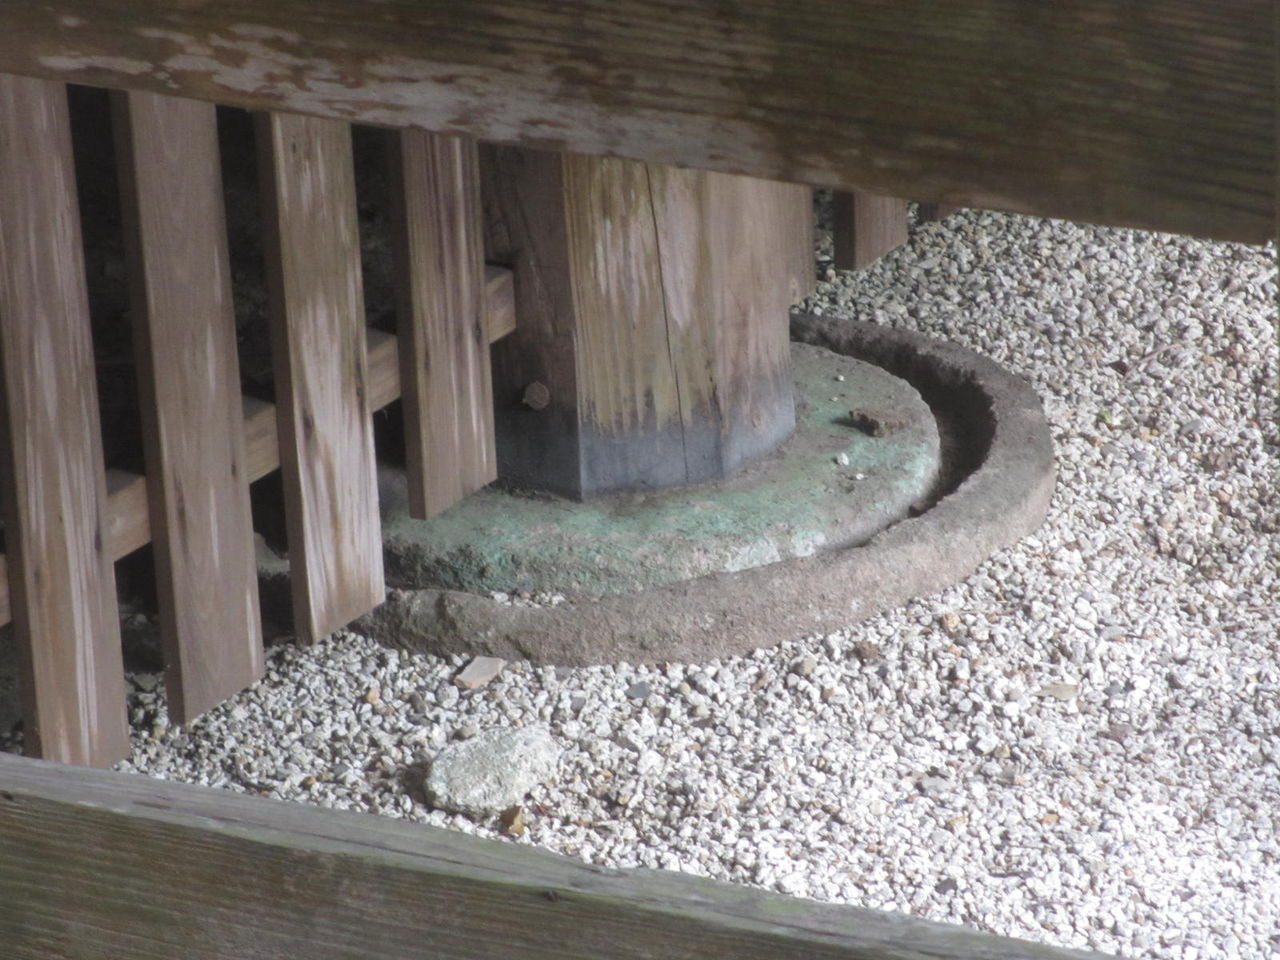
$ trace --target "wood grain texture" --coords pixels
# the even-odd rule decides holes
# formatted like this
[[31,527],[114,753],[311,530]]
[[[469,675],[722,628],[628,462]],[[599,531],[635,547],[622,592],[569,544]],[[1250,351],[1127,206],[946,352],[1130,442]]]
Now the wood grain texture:
[[[105,529],[108,552],[112,560],[118,560],[151,542],[146,476],[109,468],[106,472],[107,512]],[[250,482],[260,479],[280,467],[277,415],[275,405],[250,397],[242,397],[244,450],[244,470]],[[400,398],[400,380],[397,337],[370,328],[367,332],[368,377],[371,408],[378,410]],[[503,267],[487,268],[486,306],[498,319],[485,325],[494,333],[501,335],[514,329],[511,273]],[[0,553],[0,624],[8,623],[11,618],[6,556]]]
[[390,190],[406,457],[410,516],[422,519],[434,516],[497,478],[489,336],[485,323],[485,281],[477,146],[473,140],[405,129],[387,133],[388,181]]
[[36,755],[70,763],[109,765],[128,755],[123,670],[113,568],[105,546],[106,493],[93,359],[65,89],[61,84],[0,76],[0,351],[3,355],[2,491],[11,603],[19,651],[26,749]]
[[350,129],[345,123],[265,113],[256,118],[267,269],[272,315],[272,346],[296,633],[303,642],[315,642],[383,601],[385,593],[375,471]]
[[833,198],[833,262],[838,269],[853,270],[865,268],[906,242],[908,238],[907,202],[901,199],[856,191],[837,191]]
[[779,445],[795,427],[787,317],[798,280],[795,270],[796,224],[810,204],[807,190],[791,185],[717,173],[649,165],[652,213],[658,234],[670,349],[677,374],[685,440],[687,480],[693,482],[727,476],[751,459]]
[[[581,498],[625,490],[656,488],[722,477],[785,439],[794,424],[787,341],[788,307],[809,281],[798,250],[802,233],[811,236],[811,208],[808,188],[751,178],[579,155],[490,147],[483,151],[488,257],[514,266],[518,330],[494,348],[500,470],[504,482]],[[550,403],[534,411],[520,400],[531,383],[546,386]]]
[[1163,0],[1159,3],[1118,4],[1111,0],[899,0],[743,0],[734,4],[636,0],[474,0],[464,3],[382,0],[373,11],[363,0],[62,0],[58,4],[9,3],[0,8],[0,70],[393,126],[415,126],[496,141],[695,166],[763,177],[1092,222],[1159,229],[1258,243],[1273,234],[1275,25],[1270,0]]
[[215,113],[213,105],[144,93],[118,93],[112,100],[141,409],[168,707],[174,722],[185,723],[250,685],[263,674],[263,644],[243,434],[243,418]]
[[[515,310],[520,322],[515,332],[494,344],[492,352],[496,439],[499,474],[505,485],[546,490],[572,497],[583,494],[580,447],[574,297],[568,259],[568,226],[562,157],[555,152],[480,145],[485,257],[513,270]],[[551,403],[542,410],[531,410],[521,401],[527,387],[536,383],[546,386]]]
[[432,958],[436,960],[595,960],[778,960],[1103,960],[1102,955],[984,934],[897,914],[812,902],[672,872],[598,868],[532,847],[471,837],[454,831],[128,775],[67,768],[0,754],[0,939],[12,960],[48,960],[53,957],[109,957],[113,960],[261,960],[281,958]]
[[659,235],[652,210],[648,166],[635,161],[569,154],[563,156],[563,196],[566,212],[566,251],[572,296],[583,496],[682,484],[687,481],[686,440],[678,375],[679,349],[669,336]]

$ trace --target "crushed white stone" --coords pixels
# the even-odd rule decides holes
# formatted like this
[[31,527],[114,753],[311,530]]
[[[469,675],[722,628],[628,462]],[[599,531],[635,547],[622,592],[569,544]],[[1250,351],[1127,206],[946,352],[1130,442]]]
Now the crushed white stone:
[[1280,672],[1276,638],[1280,612],[1274,264],[1268,250],[966,210],[914,230],[909,244],[860,275],[831,269],[829,234],[819,240],[821,288],[812,309],[926,332],[975,348],[1031,379],[1044,399],[1062,467],[1051,515],[1039,533],[994,557],[965,583],[844,631],[710,664],[568,669],[512,664],[479,690],[463,692],[450,680],[465,661],[397,653],[347,633],[308,649],[277,645],[262,683],[183,730],[166,724],[162,690],[137,689],[132,700],[136,752],[123,769],[500,836],[501,824],[430,809],[410,786],[407,771],[454,739],[499,726],[545,725],[564,748],[558,782],[534,788],[522,811],[526,830],[519,840],[602,864],[667,868],[1067,945],[1168,960],[1258,960],[1280,954]]

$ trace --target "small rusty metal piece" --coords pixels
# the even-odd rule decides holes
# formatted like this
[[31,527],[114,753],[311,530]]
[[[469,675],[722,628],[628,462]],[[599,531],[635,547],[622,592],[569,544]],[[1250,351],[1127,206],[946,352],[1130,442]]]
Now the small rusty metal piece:
[[902,428],[905,424],[902,418],[892,411],[875,408],[864,408],[849,411],[846,421],[847,424],[873,437],[882,437]]
[[550,404],[551,396],[548,387],[540,381],[534,381],[526,387],[522,397],[522,403],[527,407],[533,410],[538,411],[545,409]]

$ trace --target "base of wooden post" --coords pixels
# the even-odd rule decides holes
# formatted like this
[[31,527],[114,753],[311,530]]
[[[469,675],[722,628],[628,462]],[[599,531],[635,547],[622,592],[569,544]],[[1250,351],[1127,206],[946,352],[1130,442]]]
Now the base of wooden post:
[[520,148],[486,147],[482,153],[487,259],[514,268],[518,330],[493,350],[499,476],[505,484],[582,499],[618,491],[650,489],[722,478],[781,443],[795,426],[785,321],[789,306],[813,289],[811,192],[805,187],[627,161],[547,153]]
[[[354,625],[358,631],[393,645],[446,654],[479,654],[562,665],[620,662],[693,662],[739,655],[789,639],[836,631],[917,596],[936,592],[968,576],[985,558],[1033,531],[1043,520],[1055,482],[1051,435],[1033,389],[989,360],[950,344],[880,326],[812,317],[796,328],[802,338],[887,367],[921,392],[934,412],[941,441],[942,482],[927,501],[906,508],[907,516],[858,546],[818,545],[800,523],[794,529],[809,545],[773,540],[790,554],[732,558],[721,569],[658,585],[639,582],[634,590],[610,595],[583,595],[562,571],[559,596],[529,591],[495,597],[443,579],[437,587],[406,589],[404,556],[388,561],[392,588],[387,603]],[[699,490],[617,499],[611,515],[648,510],[647,501],[685,495],[686,527],[705,523],[723,504]],[[848,485],[850,500],[887,463],[840,458],[841,449],[827,463],[826,482]],[[597,505],[558,503],[539,535],[574,526]],[[857,429],[891,427],[889,418],[864,410]],[[494,550],[490,574],[502,575],[503,558],[524,547]],[[433,572],[456,579],[467,568],[448,559]],[[599,565],[612,562],[610,543],[600,539]],[[501,529],[512,511],[491,514],[488,525]],[[448,513],[435,520],[442,535],[451,535]],[[661,538],[651,534],[646,546],[661,553]],[[866,435],[872,450],[884,439]],[[396,523],[389,521],[385,531],[394,539]],[[389,556],[399,549],[391,538]]]

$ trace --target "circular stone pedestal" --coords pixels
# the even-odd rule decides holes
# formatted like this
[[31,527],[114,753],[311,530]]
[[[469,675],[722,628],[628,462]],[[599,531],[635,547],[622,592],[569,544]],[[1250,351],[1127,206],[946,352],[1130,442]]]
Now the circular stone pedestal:
[[[993,553],[1033,531],[1045,518],[1055,481],[1051,436],[1034,390],[994,362],[957,346],[872,324],[795,314],[792,336],[873,364],[906,381],[928,401],[941,437],[941,479],[919,515],[910,498],[929,486],[928,459],[913,485],[896,484],[896,509],[914,514],[889,525],[860,545],[837,547],[836,523],[818,549],[813,515],[787,513],[793,532],[770,534],[774,550],[792,549],[792,557],[619,593],[586,595],[567,589],[563,574],[535,589],[556,595],[502,598],[446,587],[391,589],[386,603],[354,624],[356,629],[388,643],[440,653],[480,654],[568,665],[614,662],[695,661],[742,654],[787,639],[844,629],[880,611],[960,581]],[[817,381],[830,388],[810,393],[821,455],[809,465],[811,482],[854,497],[875,471],[873,454],[889,436],[865,439],[840,421],[854,407],[839,395],[852,378]],[[541,505],[562,519],[600,505],[568,505],[555,501]],[[684,496],[688,514],[710,499],[700,490],[673,492],[671,498]],[[497,538],[506,519],[495,516],[486,537]],[[627,517],[626,500],[617,500],[618,517]],[[849,456],[849,466],[834,462],[841,452]],[[639,512],[647,500],[633,500],[630,509]],[[502,568],[491,562],[487,576],[495,577]],[[594,529],[608,534],[599,514]],[[600,586],[600,575],[582,573]],[[771,525],[755,525],[757,537]],[[730,483],[749,481],[750,471]],[[916,452],[934,449],[926,440]],[[884,459],[882,473],[895,469]]]
[[730,573],[832,549],[857,546],[908,514],[931,494],[940,476],[939,433],[931,410],[913,387],[879,367],[818,347],[795,343],[791,359],[797,402],[797,429],[783,446],[727,480],[639,494],[609,495],[584,502],[521,495],[490,489],[476,493],[441,515],[426,521],[410,519],[403,472],[385,467],[379,472],[387,575],[391,586],[410,589],[441,588],[503,598],[567,596],[573,598],[626,594],[718,573]]

